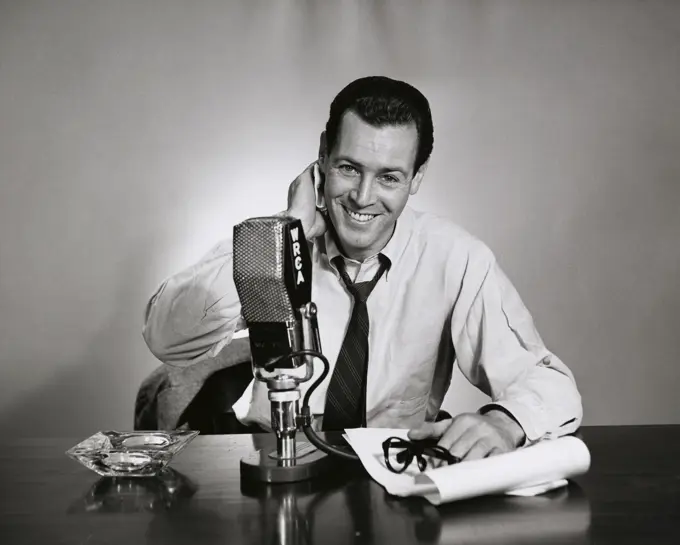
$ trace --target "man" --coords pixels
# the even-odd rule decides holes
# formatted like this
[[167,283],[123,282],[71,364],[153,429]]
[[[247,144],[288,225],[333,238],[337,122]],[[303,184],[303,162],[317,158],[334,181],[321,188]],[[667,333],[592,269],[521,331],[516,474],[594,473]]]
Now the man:
[[[318,307],[322,349],[334,368],[312,397],[311,408],[324,430],[361,426],[410,428],[410,438],[438,437],[441,445],[460,458],[473,459],[507,451],[538,440],[576,431],[582,419],[581,399],[570,370],[544,346],[527,309],[486,245],[453,223],[406,206],[423,181],[433,146],[433,126],[428,100],[411,85],[383,77],[367,77],[352,82],[334,98],[325,131],[321,135],[319,157],[289,187],[287,214],[300,219],[312,249],[313,299]],[[233,280],[231,241],[223,241],[199,263],[165,282],[148,304],[144,336],[156,357],[170,364],[187,365],[218,354],[245,325]],[[476,412],[435,421],[448,388],[455,360],[469,382],[491,396],[492,402]],[[266,384],[253,383],[234,408],[240,421],[270,429]]]

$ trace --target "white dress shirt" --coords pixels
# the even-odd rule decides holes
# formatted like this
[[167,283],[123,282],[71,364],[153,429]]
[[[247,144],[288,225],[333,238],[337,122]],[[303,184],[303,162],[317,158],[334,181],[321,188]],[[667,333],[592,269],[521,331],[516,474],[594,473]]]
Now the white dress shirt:
[[[582,420],[581,398],[571,372],[557,356],[547,349],[534,326],[531,315],[486,245],[452,222],[429,213],[418,212],[407,206],[398,220],[392,237],[381,253],[390,260],[390,268],[377,283],[367,302],[370,322],[366,399],[366,415],[368,427],[413,428],[436,417],[450,383],[455,362],[466,378],[519,421],[529,441],[575,432]],[[184,366],[218,354],[246,324],[240,314],[240,305],[233,278],[231,240],[224,240],[196,264],[166,280],[147,304],[144,337],[151,351],[164,363]],[[350,319],[352,299],[331,260],[340,253],[329,234],[312,243],[312,299],[317,305],[322,351],[331,364],[331,372],[310,398],[312,413],[323,414],[326,391]],[[255,423],[270,430],[270,409],[266,384],[254,380],[233,409],[243,424]],[[349,275],[355,282],[372,280],[379,264],[376,256],[361,263],[344,258]],[[321,372],[321,362],[317,362],[313,379],[301,385],[302,395]]]

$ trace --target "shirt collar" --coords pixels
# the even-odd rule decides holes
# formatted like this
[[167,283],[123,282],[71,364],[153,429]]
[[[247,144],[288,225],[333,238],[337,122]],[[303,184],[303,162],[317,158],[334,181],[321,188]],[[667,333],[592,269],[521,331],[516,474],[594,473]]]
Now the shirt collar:
[[[413,212],[407,205],[397,220],[395,229],[391,237],[386,245],[379,253],[364,260],[366,262],[376,258],[381,254],[387,258],[387,264],[388,270],[397,262],[403,253],[410,238],[413,224]],[[340,256],[349,261],[356,261],[342,255],[336,243],[335,239],[328,230],[324,236],[325,252],[330,264],[336,256]]]

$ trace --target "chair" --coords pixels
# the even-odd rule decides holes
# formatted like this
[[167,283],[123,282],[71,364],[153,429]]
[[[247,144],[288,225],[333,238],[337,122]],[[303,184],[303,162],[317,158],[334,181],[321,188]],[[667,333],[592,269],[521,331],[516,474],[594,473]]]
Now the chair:
[[214,358],[204,360],[194,365],[180,367],[164,364],[156,368],[142,383],[138,391],[135,404],[134,430],[160,430],[191,429],[207,434],[255,433],[262,431],[258,426],[246,426],[240,423],[233,412],[233,404],[240,398],[252,379],[250,346],[248,338],[235,339]]
[[257,425],[246,426],[237,419],[233,410],[233,406],[241,396],[253,378],[251,363],[250,360],[237,365],[214,372],[206,381],[200,391],[185,410],[179,420],[179,425],[186,423],[189,429],[197,430],[204,434],[222,434],[255,433],[264,431]]

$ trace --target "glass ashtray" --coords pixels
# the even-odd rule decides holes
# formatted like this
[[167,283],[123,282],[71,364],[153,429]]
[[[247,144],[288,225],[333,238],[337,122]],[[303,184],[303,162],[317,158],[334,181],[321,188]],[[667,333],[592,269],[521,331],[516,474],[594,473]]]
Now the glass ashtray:
[[172,431],[142,431],[128,432],[106,431],[96,433],[68,450],[66,454],[100,475],[119,477],[145,477],[158,475],[169,463],[176,454],[189,444],[200,432],[180,429]]

